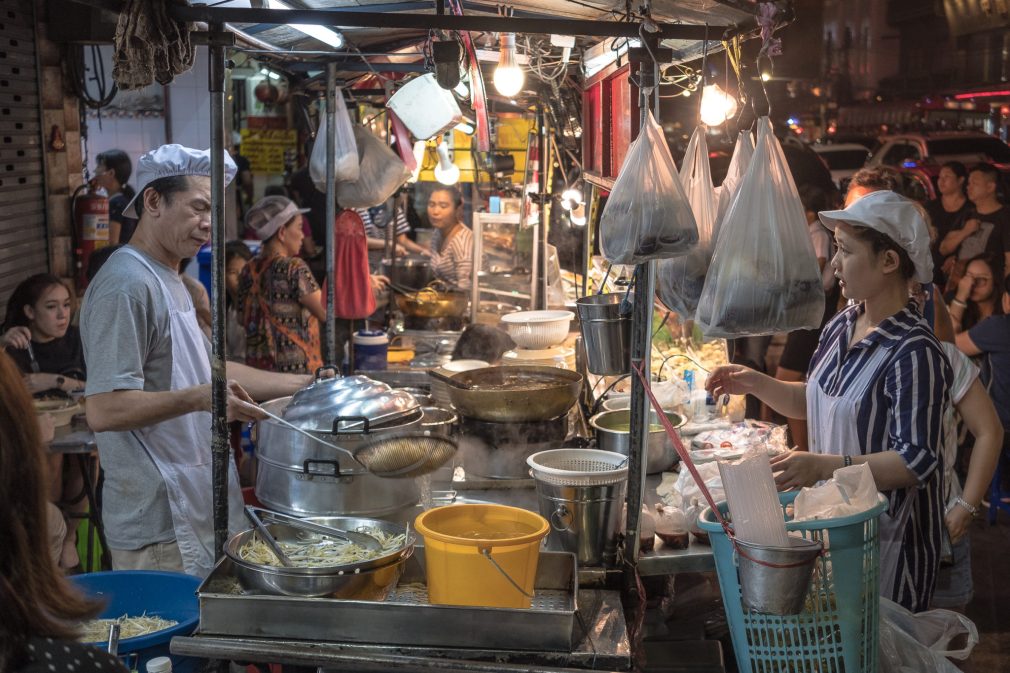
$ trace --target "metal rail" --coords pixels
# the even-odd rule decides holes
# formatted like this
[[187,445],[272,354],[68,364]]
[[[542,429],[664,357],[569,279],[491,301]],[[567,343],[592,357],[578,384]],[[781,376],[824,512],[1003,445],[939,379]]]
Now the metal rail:
[[[228,7],[190,6],[170,4],[167,9],[172,18],[183,21],[193,21],[283,25],[296,24],[320,25],[336,28],[394,28],[424,30],[433,29],[482,32],[510,32],[540,34],[562,34],[588,36],[639,38],[639,22],[628,22],[486,16],[460,16],[441,14],[357,12],[301,9],[263,9]],[[660,23],[656,35],[662,39],[701,40],[722,30],[733,30],[735,26],[728,25],[712,26]]]
[[326,300],[326,363],[341,366],[336,360],[337,344],[335,310],[335,229],[336,208],[335,161],[336,127],[336,65],[331,63],[327,65],[327,77],[325,99],[325,111],[327,124],[326,145],[326,248],[325,246],[327,287]]

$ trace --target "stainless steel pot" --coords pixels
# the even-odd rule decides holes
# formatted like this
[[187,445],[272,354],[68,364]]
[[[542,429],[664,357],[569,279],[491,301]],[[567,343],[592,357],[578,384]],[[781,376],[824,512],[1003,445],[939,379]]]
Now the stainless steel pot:
[[[600,412],[590,419],[590,425],[596,430],[597,446],[600,450],[616,452],[626,456],[630,454],[630,409]],[[650,411],[650,430],[647,443],[647,458],[646,473],[653,474],[669,469],[677,460],[677,455],[672,442],[660,424],[654,411]],[[683,426],[685,419],[675,413],[667,412],[666,416],[675,427]]]
[[[409,533],[405,544],[401,549],[368,562],[324,568],[284,568],[255,564],[241,558],[239,551],[254,535],[251,529],[233,536],[223,549],[234,565],[238,580],[244,589],[271,594],[308,597],[323,597],[362,600],[383,601],[399,580],[406,562],[412,554],[416,540],[414,533]],[[307,520],[317,523],[349,530],[371,529],[394,535],[405,532],[403,527],[388,522],[364,518],[330,517],[315,517]],[[268,524],[267,528],[280,541],[312,540],[313,535],[284,524]]]
[[382,264],[383,272],[392,282],[414,290],[422,289],[435,279],[430,259],[423,255],[406,255],[392,259],[383,259]]
[[455,412],[434,406],[425,406],[423,409],[424,415],[420,423],[420,430],[435,435],[448,437],[456,434],[459,417]]
[[[334,450],[310,439],[270,419],[259,421],[257,449],[258,466],[255,491],[258,500],[271,509],[298,516],[329,516],[350,515],[383,516],[417,504],[420,495],[414,481],[384,479],[370,474],[348,454]],[[335,444],[352,452],[368,441],[388,434],[418,429],[424,413],[419,410],[406,418],[393,424],[375,428],[369,426],[367,432],[337,433],[312,432],[319,438]],[[276,414],[282,413],[290,398],[282,398],[263,404],[264,408]]]

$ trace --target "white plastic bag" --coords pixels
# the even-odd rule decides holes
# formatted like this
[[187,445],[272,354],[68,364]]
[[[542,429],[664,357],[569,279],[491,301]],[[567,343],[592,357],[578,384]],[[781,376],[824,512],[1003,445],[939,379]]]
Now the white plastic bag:
[[721,224],[712,261],[695,317],[705,336],[727,338],[762,335],[819,327],[824,310],[824,295],[820,272],[808,232],[804,210],[780,145],[773,133],[770,120],[763,116],[758,122],[758,136],[754,156],[725,219]]
[[[359,177],[359,154],[350,117],[343,100],[342,92],[339,88],[336,93],[335,117],[336,121],[335,158],[335,180],[338,184],[344,181],[356,181]],[[326,159],[327,115],[323,114],[311,152],[309,165],[310,175],[317,189],[325,193],[327,188],[326,179]]]
[[680,172],[681,181],[696,221],[699,237],[698,244],[688,254],[671,259],[661,260],[657,266],[657,294],[665,305],[684,319],[691,319],[695,314],[713,252],[716,233],[717,199],[712,183],[710,163],[706,138],[707,126],[699,125],[691,136]]
[[649,260],[669,258],[686,253],[698,242],[698,230],[662,131],[650,113],[641,132],[630,148],[602,213],[600,225],[600,247],[606,259],[615,264],[635,264]]
[[754,151],[754,144],[750,130],[740,132],[725,178],[717,191],[717,214],[716,218],[717,226],[723,221],[736,194],[738,187],[749,167]]
[[800,521],[845,517],[866,511],[877,505],[880,498],[869,465],[860,464],[841,468],[834,471],[832,478],[815,487],[804,487],[794,500],[794,521]]
[[359,179],[354,182],[339,182],[337,188],[337,200],[341,208],[370,208],[383,203],[406,181],[410,173],[403,161],[380,139],[361,126],[354,126],[354,135],[361,155]]
[[[918,673],[925,671],[940,673],[957,673],[961,670],[947,659],[965,660],[978,642],[978,631],[974,623],[965,616],[949,610],[932,610],[913,614],[903,607],[885,598],[880,598],[880,673]],[[967,642],[962,649],[955,650],[949,649],[952,641],[962,634],[967,634]]]

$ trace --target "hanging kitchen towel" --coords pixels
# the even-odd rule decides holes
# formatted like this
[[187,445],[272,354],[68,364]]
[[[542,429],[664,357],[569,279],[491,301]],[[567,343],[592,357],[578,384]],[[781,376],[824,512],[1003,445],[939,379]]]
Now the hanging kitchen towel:
[[746,174],[719,230],[713,258],[698,305],[696,320],[706,336],[726,338],[763,335],[802,329],[815,329],[820,325],[825,301],[819,268],[808,232],[804,211],[780,144],[774,135],[770,119],[759,118],[755,151]]
[[602,213],[600,224],[600,243],[602,251],[607,260],[615,264],[635,264],[653,259],[663,259],[685,254],[695,246],[699,239],[698,228],[667,145],[662,129],[649,112],[644,128],[629,149],[623,165]]
[[[335,317],[345,319],[364,319],[376,311],[376,301],[371,288],[367,249],[367,239],[362,219],[354,210],[346,209],[339,213],[334,224],[335,230],[334,240],[335,298]],[[327,286],[324,280],[323,289],[323,297],[325,302]]]

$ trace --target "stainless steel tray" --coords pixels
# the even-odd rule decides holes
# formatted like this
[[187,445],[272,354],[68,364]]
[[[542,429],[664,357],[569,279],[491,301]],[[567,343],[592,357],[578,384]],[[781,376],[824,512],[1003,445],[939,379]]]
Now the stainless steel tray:
[[541,551],[531,609],[487,608],[428,604],[425,584],[424,547],[419,545],[408,562],[398,586],[384,602],[378,602],[265,595],[246,591],[240,587],[230,560],[224,557],[198,589],[201,634],[393,645],[538,651],[571,651],[577,608],[578,573],[574,554]]

